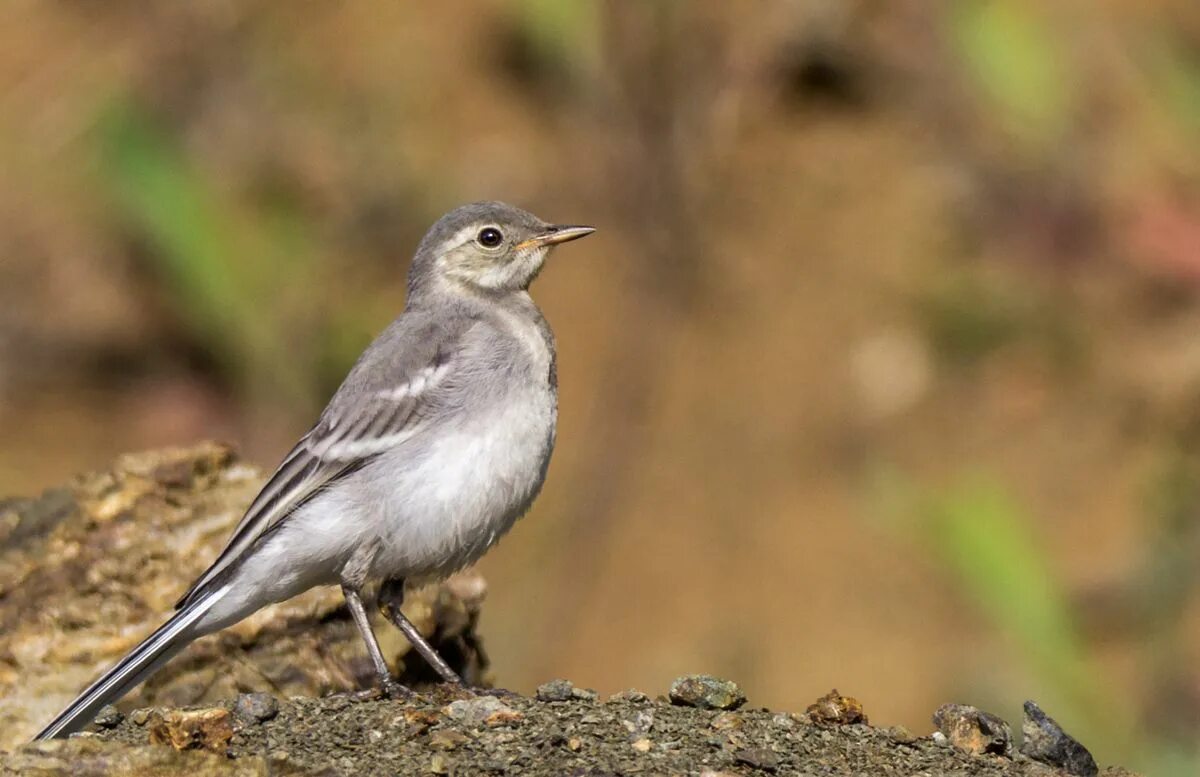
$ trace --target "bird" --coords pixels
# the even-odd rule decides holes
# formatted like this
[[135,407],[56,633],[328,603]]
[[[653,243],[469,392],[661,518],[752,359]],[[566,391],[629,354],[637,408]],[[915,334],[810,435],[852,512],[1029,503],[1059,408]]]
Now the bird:
[[458,206],[437,220],[419,243],[408,270],[405,309],[363,352],[314,424],[285,457],[251,503],[219,555],[178,601],[175,613],[86,689],[35,736],[36,740],[63,737],[88,725],[103,706],[114,703],[194,640],[234,624],[267,605],[283,601],[316,586],[339,585],[381,687],[390,695],[406,691],[392,676],[369,621],[363,598],[376,589],[378,607],[447,683],[463,682],[400,611],[406,586],[434,582],[478,560],[526,512],[542,487],[555,441],[558,404],[555,342],[550,327],[528,292],[554,246],[593,234],[591,226],[551,224],[520,208],[493,200]]

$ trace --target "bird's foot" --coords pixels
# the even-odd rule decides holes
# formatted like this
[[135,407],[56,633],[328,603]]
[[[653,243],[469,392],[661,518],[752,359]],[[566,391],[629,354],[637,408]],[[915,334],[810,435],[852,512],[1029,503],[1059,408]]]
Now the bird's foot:
[[411,699],[416,696],[416,693],[393,678],[389,677],[385,679],[380,677],[380,683],[377,689],[382,697],[394,700],[406,701]]

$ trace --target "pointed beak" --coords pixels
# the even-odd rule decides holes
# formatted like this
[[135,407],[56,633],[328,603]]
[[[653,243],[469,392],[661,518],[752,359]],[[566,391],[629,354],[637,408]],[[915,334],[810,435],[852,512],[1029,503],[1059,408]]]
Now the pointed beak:
[[589,226],[567,225],[553,225],[545,233],[528,239],[518,244],[516,249],[525,249],[533,247],[551,246],[585,237],[593,233],[596,229]]

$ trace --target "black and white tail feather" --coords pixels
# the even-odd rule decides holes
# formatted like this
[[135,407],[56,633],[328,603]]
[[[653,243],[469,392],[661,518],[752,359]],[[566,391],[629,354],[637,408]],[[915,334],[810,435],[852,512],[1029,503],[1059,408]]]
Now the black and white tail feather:
[[153,673],[194,639],[193,626],[229,591],[226,586],[197,597],[173,616],[85,690],[34,738],[39,740],[59,737],[79,730],[92,721],[101,708],[118,698]]

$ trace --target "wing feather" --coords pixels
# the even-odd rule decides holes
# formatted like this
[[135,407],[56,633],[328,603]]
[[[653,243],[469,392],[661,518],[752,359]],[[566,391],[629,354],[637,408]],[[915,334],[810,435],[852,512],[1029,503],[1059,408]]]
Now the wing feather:
[[364,390],[347,381],[353,390],[341,389],[315,426],[289,453],[253,501],[216,560],[175,605],[180,608],[200,596],[208,584],[236,563],[264,535],[282,522],[303,503],[341,478],[358,469],[376,456],[402,443],[422,430],[429,407],[438,403],[440,393],[451,383],[452,365],[439,346],[425,362],[399,380]]

